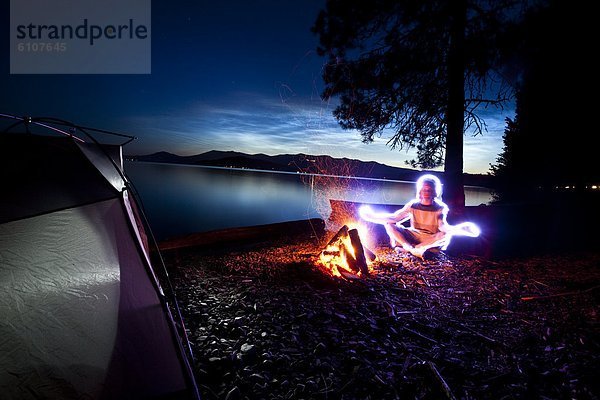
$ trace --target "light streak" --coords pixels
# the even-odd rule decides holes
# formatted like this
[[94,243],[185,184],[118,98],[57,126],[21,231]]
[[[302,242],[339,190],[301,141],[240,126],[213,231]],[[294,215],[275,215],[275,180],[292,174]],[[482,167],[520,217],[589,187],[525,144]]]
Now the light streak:
[[[421,190],[425,181],[433,181],[435,184],[435,197],[440,198],[442,194],[442,184],[440,180],[435,175],[429,174],[425,174],[418,178],[416,185],[416,198],[419,199],[420,193]],[[444,205],[446,204],[441,203]]]
[[[463,222],[458,224],[452,225],[447,222],[446,217],[449,210],[448,206],[439,199],[442,192],[442,185],[440,180],[432,174],[427,174],[420,177],[416,183],[417,191],[416,198],[408,203],[403,207],[393,213],[389,213],[375,212],[369,205],[364,205],[359,208],[359,217],[366,221],[387,226],[386,231],[390,239],[391,245],[395,247],[399,239],[394,235],[393,226],[402,229],[418,233],[420,237],[431,235],[432,242],[425,240],[414,246],[407,243],[401,242],[402,248],[416,256],[423,258],[423,254],[428,250],[432,248],[441,248],[441,250],[447,250],[452,238],[456,236],[477,237],[481,234],[481,230],[474,222]],[[435,198],[424,204],[437,204],[441,209],[441,220],[438,227],[439,232],[435,233],[429,233],[415,228],[412,220],[413,216],[411,209],[414,204],[422,203],[425,198],[421,191],[425,181],[433,182],[435,186]],[[410,219],[410,228],[406,228],[401,225]]]

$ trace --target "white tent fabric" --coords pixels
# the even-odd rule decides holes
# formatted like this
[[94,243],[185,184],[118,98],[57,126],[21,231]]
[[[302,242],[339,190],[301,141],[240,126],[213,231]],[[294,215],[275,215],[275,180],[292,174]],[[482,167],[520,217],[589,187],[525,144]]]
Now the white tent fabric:
[[[181,341],[176,333],[169,309],[162,299],[160,287],[143,245],[141,227],[135,220],[135,214],[126,191],[114,190],[111,198],[105,199],[106,189],[97,190],[94,186],[110,185],[113,189],[119,188],[121,178],[110,171],[110,166],[98,151],[89,145],[85,150],[87,157],[60,161],[75,169],[84,160],[91,160],[100,167],[90,180],[73,182],[76,191],[87,191],[101,195],[96,202],[86,197],[84,204],[73,204],[69,199],[68,206],[49,211],[36,206],[33,215],[25,209],[25,217],[11,218],[0,225],[0,395],[1,399],[75,398],[98,399],[125,398],[146,399],[197,398],[197,392]],[[50,198],[49,203],[56,206],[51,185],[43,185],[38,197],[41,202]],[[63,157],[77,148],[67,144]],[[71,197],[63,192],[56,195],[59,200]],[[58,189],[64,189],[65,183],[62,176]],[[57,139],[40,138],[53,144]],[[47,146],[49,152],[57,149],[52,146]],[[21,210],[18,204],[13,209]]]
[[123,190],[125,187],[125,183],[121,175],[115,166],[119,168],[121,172],[123,170],[122,155],[122,148],[119,146],[104,146],[101,152],[99,151],[98,146],[92,143],[76,143],[79,148],[83,153],[113,187],[119,191]]

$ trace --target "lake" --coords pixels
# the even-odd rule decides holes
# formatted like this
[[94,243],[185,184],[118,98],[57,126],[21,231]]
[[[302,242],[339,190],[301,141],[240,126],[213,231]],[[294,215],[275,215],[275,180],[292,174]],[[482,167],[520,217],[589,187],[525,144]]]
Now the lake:
[[[368,203],[403,204],[415,196],[414,182],[302,174],[242,169],[141,162],[125,162],[125,171],[138,193],[152,230],[158,241],[185,234],[226,228],[258,225],[314,218],[329,218],[329,198]],[[488,189],[479,187],[465,187],[466,205],[477,205],[488,202],[492,199]]]

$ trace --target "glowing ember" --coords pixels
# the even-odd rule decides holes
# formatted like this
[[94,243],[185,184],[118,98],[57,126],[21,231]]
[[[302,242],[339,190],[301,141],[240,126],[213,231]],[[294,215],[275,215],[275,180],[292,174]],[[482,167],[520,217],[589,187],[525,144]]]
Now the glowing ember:
[[358,227],[349,228],[348,225],[344,225],[334,236],[320,255],[318,263],[334,276],[346,278],[353,277],[361,277],[369,274],[373,270],[369,266],[369,261],[374,261],[376,257],[371,251],[364,247]]

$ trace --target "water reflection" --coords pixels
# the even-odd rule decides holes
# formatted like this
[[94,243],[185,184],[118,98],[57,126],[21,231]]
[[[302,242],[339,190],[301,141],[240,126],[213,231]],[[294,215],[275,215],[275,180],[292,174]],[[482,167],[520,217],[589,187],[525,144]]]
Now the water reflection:
[[[312,218],[327,218],[325,207],[329,198],[372,203],[403,204],[414,197],[414,184],[409,182],[394,182],[379,180],[344,178],[327,178],[296,174],[153,163],[127,162],[125,166],[126,172],[138,191],[153,231],[158,240],[184,234],[225,228],[257,225]],[[490,202],[489,192],[483,188],[466,188],[467,206]],[[337,190],[323,190],[329,183],[335,183]]]

